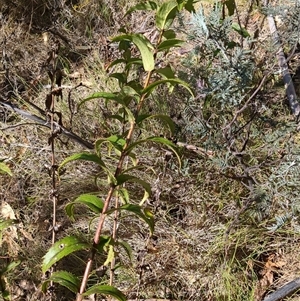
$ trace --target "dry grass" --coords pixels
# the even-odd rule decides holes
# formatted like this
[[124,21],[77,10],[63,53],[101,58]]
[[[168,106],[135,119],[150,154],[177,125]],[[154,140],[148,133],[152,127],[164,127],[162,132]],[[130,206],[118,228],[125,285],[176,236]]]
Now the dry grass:
[[[278,269],[272,287],[280,286],[295,277],[299,272],[300,259],[297,253],[298,238],[292,223],[286,224],[281,232],[271,233],[266,229],[270,221],[260,221],[248,212],[240,212],[246,189],[238,182],[220,175],[211,160],[188,153],[183,154],[184,169],[180,170],[174,157],[168,162],[165,157],[166,151],[153,145],[139,150],[140,161],[148,166],[138,174],[152,184],[154,197],[147,204],[155,211],[156,223],[155,235],[148,248],[148,252],[143,253],[146,233],[144,225],[125,215],[119,230],[120,237],[129,242],[134,251],[133,263],[129,261],[124,251],[120,251],[122,268],[117,271],[116,284],[131,298],[135,298],[139,289],[142,298],[161,298],[179,300],[225,301],[232,300],[255,300],[255,291],[264,263],[261,256],[280,252],[286,264]],[[1,29],[2,45],[6,36],[6,51],[8,59],[9,81],[1,74],[0,91],[4,97],[14,101],[32,113],[37,112],[21,99],[26,99],[43,109],[47,92],[42,86],[48,83],[48,77],[42,67],[55,40],[60,38],[59,33],[71,42],[68,46],[62,39],[62,47],[65,52],[63,65],[70,74],[79,73],[78,79],[64,78],[64,85],[75,86],[81,82],[85,85],[73,91],[72,96],[77,103],[85,97],[95,91],[114,91],[118,86],[113,80],[107,81],[105,67],[107,62],[111,60],[114,49],[108,49],[103,38],[115,34],[119,23],[138,30],[144,26],[138,14],[118,22],[129,4],[125,1],[118,3],[111,1],[105,6],[93,0],[74,4],[75,10],[69,6],[65,16],[59,18],[60,28],[47,33],[48,40],[45,44],[41,32],[37,32],[32,23],[16,23],[14,19],[22,13],[23,2],[19,1],[19,9],[2,21]],[[5,158],[13,171],[13,177],[1,176],[0,200],[8,203],[21,223],[18,229],[18,237],[13,238],[5,232],[0,261],[2,265],[19,257],[23,262],[6,277],[15,300],[47,300],[38,291],[42,276],[40,266],[42,258],[51,244],[49,228],[51,224],[52,205],[49,199],[51,183],[46,166],[50,161],[51,152],[48,143],[49,131],[44,127],[33,125],[6,110],[1,117],[0,158]],[[76,211],[77,219],[73,225],[64,214],[64,205],[80,194],[97,190],[103,198],[107,190],[101,181],[94,183],[93,177],[97,171],[96,167],[83,162],[67,166],[66,173],[61,177],[58,219],[63,227],[57,238],[75,233],[91,240],[93,224],[89,229],[88,222],[92,216],[88,212]],[[114,112],[117,108],[99,101],[86,103],[72,119],[72,130],[90,142],[118,131],[120,126],[105,118],[107,111]],[[149,103],[149,111],[162,113],[179,114],[181,90],[169,97],[162,89]],[[61,162],[67,155],[84,150],[81,146],[62,137],[56,145],[57,162]],[[42,8],[45,15],[52,13],[44,9],[52,4],[46,1],[37,8],[34,2],[24,12],[25,21],[31,19],[43,26],[49,25],[50,20],[35,18]],[[142,136],[168,134],[161,124],[151,121],[142,131]],[[70,127],[70,114],[67,102],[68,93],[66,89],[63,100],[56,105],[63,114],[63,122],[66,127]],[[79,275],[84,255],[79,254],[68,262],[63,262],[64,267]],[[85,55],[78,55],[78,46],[91,45],[92,50]],[[136,202],[140,201],[141,193],[133,186],[132,199]],[[113,221],[109,220],[106,231],[110,230]],[[73,300],[69,295],[59,300]],[[196,139],[189,137],[191,143],[197,144]],[[288,150],[288,145],[282,142],[281,146]],[[271,115],[277,110],[284,111],[280,105]],[[63,296],[66,292],[62,290],[58,296]],[[137,285],[141,271],[140,287]],[[100,258],[96,265],[102,265]],[[0,10],[10,4],[6,3]]]

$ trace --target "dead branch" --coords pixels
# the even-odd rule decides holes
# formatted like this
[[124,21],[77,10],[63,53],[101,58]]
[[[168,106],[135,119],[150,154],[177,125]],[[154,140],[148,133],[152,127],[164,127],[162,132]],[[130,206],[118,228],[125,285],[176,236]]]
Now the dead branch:
[[296,278],[296,279],[288,283],[269,295],[265,298],[264,297],[263,301],[277,301],[281,300],[286,297],[290,296],[298,290],[300,289],[300,278]]
[[[34,121],[40,124],[49,128],[51,127],[51,125],[49,121],[42,118],[36,115],[30,113],[19,108],[15,105],[9,102],[6,102],[0,101],[0,105],[10,110],[15,112],[20,115],[26,118]],[[62,134],[66,136],[76,142],[80,144],[89,149],[93,149],[95,145],[83,139],[74,133],[70,131],[61,125],[60,126],[57,122],[53,122],[55,127],[60,129]]]
[[[297,117],[299,116],[300,110],[300,105],[297,99],[296,91],[295,90],[291,75],[290,75],[287,62],[282,46],[280,42],[280,38],[276,27],[275,21],[272,15],[268,15],[267,18],[269,26],[270,32],[272,36],[276,47],[278,47],[277,56],[278,62],[283,78],[284,83],[285,85],[286,93],[292,114]],[[265,1],[266,6],[268,1]]]

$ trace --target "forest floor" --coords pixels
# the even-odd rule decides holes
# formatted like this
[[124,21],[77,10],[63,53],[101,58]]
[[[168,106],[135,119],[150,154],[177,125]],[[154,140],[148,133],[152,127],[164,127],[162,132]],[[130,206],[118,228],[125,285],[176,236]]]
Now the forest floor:
[[[274,72],[266,80],[246,114],[237,118],[238,122],[246,120],[257,105],[253,132],[240,130],[242,138],[238,143],[247,145],[241,157],[225,146],[225,138],[219,133],[231,122],[222,107],[206,109],[207,103],[201,103],[201,116],[187,117],[188,97],[179,87],[170,95],[163,89],[158,91],[149,102],[148,109],[153,114],[168,114],[182,130],[176,142],[182,149],[182,168],[178,167],[176,159],[163,147],[154,146],[140,150],[139,161],[148,168],[138,174],[151,184],[152,195],[147,204],[155,213],[155,235],[147,242],[145,226],[125,215],[118,231],[121,238],[129,243],[133,251],[132,261],[120,251],[121,272],[117,272],[116,284],[129,299],[225,301],[234,300],[262,300],[268,293],[297,278],[300,270],[299,240],[298,191],[293,178],[298,176],[298,158],[299,131],[284,100],[285,92],[280,77]],[[117,44],[109,41],[123,26],[129,31],[143,33],[150,41],[155,35],[152,15],[142,11],[123,17],[133,2],[108,0],[103,4],[92,1],[65,1],[63,8],[46,0],[37,5],[36,1],[3,1],[0,5],[0,59],[0,162],[4,161],[12,170],[13,176],[1,174],[0,180],[1,220],[17,218],[18,224],[0,232],[0,288],[6,287],[14,300],[73,300],[75,295],[62,288],[56,288],[55,298],[41,292],[41,284],[44,279],[41,268],[43,257],[51,245],[52,217],[52,179],[49,175],[52,157],[49,128],[36,120],[25,118],[26,112],[47,122],[46,106],[47,96],[51,87],[47,62],[54,47],[60,47],[58,65],[61,74],[62,96],[56,108],[61,113],[63,126],[77,136],[60,135],[56,145],[56,164],[60,164],[67,156],[80,152],[91,152],[89,145],[120,130],[120,125],[106,116],[117,108],[108,106],[103,100],[88,102],[78,110],[77,103],[98,91],[115,92],[118,88],[117,81],[108,77],[111,72],[106,67],[120,55]],[[70,235],[77,235],[91,241],[98,219],[83,208],[77,209],[74,223],[66,216],[65,205],[83,193],[96,193],[104,199],[109,187],[103,182],[94,180],[100,169],[92,163],[77,162],[68,166],[59,181],[59,199],[57,213],[59,228],[57,239]],[[180,37],[187,41],[182,47],[167,54],[162,63],[172,66],[176,73],[192,77],[196,68],[201,69],[201,59],[189,62],[195,66],[187,67],[188,55],[197,48],[197,41],[189,39],[190,33],[180,26],[191,22],[187,13],[173,25]],[[258,45],[272,45],[265,17],[254,0],[239,5],[239,17],[247,23],[247,30],[253,37],[259,30]],[[257,68],[256,81],[247,93],[248,99],[264,77],[277,64],[275,52],[259,46],[255,54]],[[77,275],[82,275],[86,254],[79,254],[61,262],[61,267]],[[159,122],[151,121],[141,132],[142,136],[169,136],[169,131]],[[202,135],[188,128],[197,123],[199,119],[208,126],[212,124],[217,128]],[[243,173],[244,159],[249,165],[249,177],[255,178],[255,189],[250,190]],[[133,184],[134,198],[144,198],[141,193]],[[103,233],[108,234],[114,219],[110,219]],[[295,189],[287,194],[282,186],[290,185]],[[205,14],[212,9],[211,3],[204,3]],[[14,262],[15,267],[4,273],[5,267]],[[10,110],[16,105],[24,114]],[[103,257],[96,260],[98,269],[103,262]],[[296,292],[289,300],[300,300]],[[270,228],[280,222],[281,226],[275,230]],[[90,282],[99,281],[94,273]],[[296,55],[292,64],[297,65],[299,61]],[[101,281],[108,281],[108,271]],[[277,186],[271,189],[273,179]]]

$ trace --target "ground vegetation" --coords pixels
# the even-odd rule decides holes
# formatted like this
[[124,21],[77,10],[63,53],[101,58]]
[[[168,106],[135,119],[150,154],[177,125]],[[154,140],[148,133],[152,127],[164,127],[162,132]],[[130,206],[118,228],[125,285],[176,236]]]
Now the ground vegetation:
[[[286,98],[286,87],[278,61],[279,45],[283,50],[297,95],[299,90],[299,47],[300,5],[299,1],[209,1],[161,1],[156,2],[79,0],[75,1],[41,1],[3,0],[0,4],[1,57],[0,74],[0,194],[1,198],[0,225],[0,300],[101,300],[108,297],[123,300],[201,300],[214,301],[237,300],[280,300],[270,294],[286,284],[294,289],[286,292],[287,300],[297,300],[297,281],[300,258],[297,249],[299,242],[299,117]],[[279,40],[270,33],[267,19],[274,16]]]

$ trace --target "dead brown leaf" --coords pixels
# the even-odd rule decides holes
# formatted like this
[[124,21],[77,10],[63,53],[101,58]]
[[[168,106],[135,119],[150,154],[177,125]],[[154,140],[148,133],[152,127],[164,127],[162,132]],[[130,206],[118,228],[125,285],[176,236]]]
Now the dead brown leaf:
[[279,269],[283,267],[286,263],[282,258],[282,257],[277,254],[273,253],[265,258],[264,262],[261,262],[257,265],[261,268],[259,272],[260,279],[257,284],[254,295],[255,295],[255,300],[257,301],[261,301],[263,298],[265,294],[267,289],[272,285],[274,281],[274,277],[278,272]]

